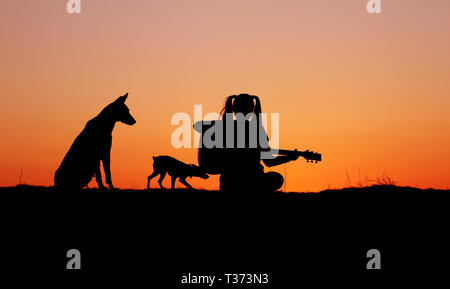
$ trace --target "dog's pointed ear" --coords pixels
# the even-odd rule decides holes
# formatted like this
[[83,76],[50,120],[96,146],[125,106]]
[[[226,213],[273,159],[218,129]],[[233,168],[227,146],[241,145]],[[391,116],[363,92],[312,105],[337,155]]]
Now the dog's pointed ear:
[[128,96],[128,91],[125,95],[121,96],[122,103],[123,102],[125,102]]
[[127,92],[125,95],[119,97],[116,101],[116,102],[125,103],[126,98],[127,100],[128,94]]

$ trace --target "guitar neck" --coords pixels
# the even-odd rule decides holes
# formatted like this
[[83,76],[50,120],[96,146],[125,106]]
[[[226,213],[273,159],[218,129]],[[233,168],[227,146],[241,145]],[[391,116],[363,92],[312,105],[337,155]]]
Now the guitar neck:
[[301,156],[303,152],[302,151],[290,150],[282,149],[278,149],[278,154],[280,155],[284,155],[299,154],[297,155]]
[[300,156],[308,160],[315,160],[316,162],[322,160],[322,155],[317,153],[312,152],[308,150],[304,151],[291,150],[279,149],[278,151],[278,155],[284,155],[288,156],[291,155]]

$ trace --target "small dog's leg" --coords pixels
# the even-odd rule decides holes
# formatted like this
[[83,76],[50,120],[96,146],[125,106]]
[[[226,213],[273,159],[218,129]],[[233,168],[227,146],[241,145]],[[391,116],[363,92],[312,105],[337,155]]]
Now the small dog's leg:
[[162,182],[166,174],[166,170],[162,170],[164,171],[161,171],[159,181],[158,179],[159,186],[160,184],[161,189],[165,189],[164,188],[162,184]]
[[175,184],[177,177],[176,176],[172,176],[171,179],[171,188],[174,189],[175,189]]
[[147,188],[150,189],[150,182],[152,178],[156,177],[159,173],[160,172],[155,171],[149,176],[148,177],[147,184]]
[[185,178],[181,178],[179,179],[180,183],[184,184],[186,187],[193,190],[194,188],[188,183],[187,182]]
[[102,178],[101,173],[100,164],[99,162],[98,166],[96,166],[94,174],[95,174],[95,178],[99,188],[101,190],[105,189],[105,188],[102,182]]

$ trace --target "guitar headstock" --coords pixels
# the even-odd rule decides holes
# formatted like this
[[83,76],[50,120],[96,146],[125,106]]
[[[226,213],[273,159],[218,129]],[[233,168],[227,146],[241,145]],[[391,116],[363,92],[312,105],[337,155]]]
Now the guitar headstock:
[[299,152],[299,155],[306,159],[308,161],[306,162],[311,162],[311,163],[315,162],[316,163],[322,161],[322,155],[318,153],[311,151],[307,150],[305,151]]

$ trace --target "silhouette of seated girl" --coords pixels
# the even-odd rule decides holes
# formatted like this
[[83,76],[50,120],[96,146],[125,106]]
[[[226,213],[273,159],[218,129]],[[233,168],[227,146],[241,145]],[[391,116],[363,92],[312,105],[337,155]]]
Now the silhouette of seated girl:
[[[297,159],[297,155],[282,156],[274,155],[270,150],[268,143],[268,137],[261,120],[261,105],[258,97],[246,94],[228,96],[221,112],[221,119],[217,121],[196,123],[194,127],[203,133],[198,157],[199,165],[205,169],[210,174],[220,174],[220,190],[274,191],[280,189],[283,184],[283,178],[278,172],[265,172],[261,162],[270,167],[282,164]],[[207,145],[207,138],[212,134],[207,132],[214,127],[215,134],[210,139],[215,142],[216,146]],[[222,139],[217,139],[221,132],[223,132]],[[200,123],[203,128],[198,128]],[[217,130],[218,126],[222,130]]]

